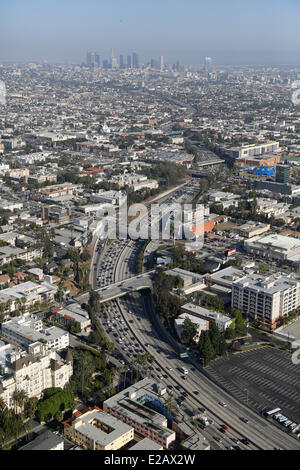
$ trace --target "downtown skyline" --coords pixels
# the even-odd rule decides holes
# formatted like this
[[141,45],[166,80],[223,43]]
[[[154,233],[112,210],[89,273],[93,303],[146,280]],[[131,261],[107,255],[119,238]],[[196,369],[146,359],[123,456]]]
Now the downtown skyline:
[[182,64],[195,66],[202,64],[206,56],[213,57],[216,64],[227,65],[299,65],[299,35],[297,23],[300,7],[297,1],[270,0],[246,2],[241,3],[236,0],[223,1],[215,0],[209,2],[190,0],[184,5],[176,0],[166,0],[161,4],[155,0],[150,3],[131,1],[130,4],[116,0],[108,4],[102,1],[87,0],[84,4],[77,0],[71,2],[67,0],[38,3],[37,0],[28,0],[25,4],[19,0],[2,0],[0,6],[0,62],[9,62],[48,61],[52,63],[80,63],[88,50],[97,51],[101,57],[109,57],[109,49],[114,48],[117,57],[123,54],[125,58],[130,51],[136,51],[139,55],[142,64],[154,57],[164,56],[166,63],[175,63],[178,59]]

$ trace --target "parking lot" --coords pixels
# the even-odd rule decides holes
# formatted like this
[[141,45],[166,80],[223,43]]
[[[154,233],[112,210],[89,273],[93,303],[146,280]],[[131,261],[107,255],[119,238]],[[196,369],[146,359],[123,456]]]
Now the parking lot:
[[290,419],[300,424],[300,381],[299,376],[300,370],[300,366],[292,363],[290,353],[269,347],[265,347],[254,350],[247,351],[216,360],[206,370],[221,383],[227,390],[246,404],[260,412],[269,407],[277,407],[281,408],[283,413]]
[[296,340],[300,340],[300,320],[299,320],[288,326],[284,327],[280,329],[280,332],[286,334],[286,335],[290,334],[290,336],[295,338]]

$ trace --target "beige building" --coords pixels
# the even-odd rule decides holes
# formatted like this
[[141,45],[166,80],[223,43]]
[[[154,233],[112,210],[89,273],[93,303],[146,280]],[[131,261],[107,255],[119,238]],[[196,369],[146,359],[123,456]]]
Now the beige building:
[[56,351],[49,352],[45,351],[44,345],[38,342],[33,344],[28,353],[11,344],[0,342],[0,398],[4,400],[8,407],[16,406],[13,399],[15,391],[24,391],[28,397],[34,397],[41,398],[43,389],[51,387],[59,387],[63,388],[68,382],[73,373],[72,355],[69,350],[66,354],[59,355]]
[[70,440],[80,446],[85,450],[119,450],[134,439],[134,428],[96,407],[93,409],[89,409],[82,413],[76,412],[75,416],[64,422],[64,435]]
[[237,228],[237,232],[242,236],[248,238],[252,238],[252,237],[260,235],[270,230],[270,225],[268,224],[259,223],[254,221],[250,221],[245,224],[242,225]]

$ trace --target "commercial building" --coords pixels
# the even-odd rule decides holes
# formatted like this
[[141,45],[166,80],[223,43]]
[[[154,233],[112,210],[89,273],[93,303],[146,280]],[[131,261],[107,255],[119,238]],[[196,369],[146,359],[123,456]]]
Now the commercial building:
[[220,191],[216,191],[209,194],[209,202],[211,203],[220,204],[224,207],[222,208],[225,209],[232,207],[238,207],[240,196],[236,195],[237,194],[226,192]]
[[134,428],[108,413],[104,412],[99,408],[95,407],[95,408],[87,410],[81,413],[77,412],[74,418],[64,421],[64,435],[73,442],[80,446],[85,450],[119,450],[134,439]]
[[217,325],[221,332],[224,332],[227,328],[231,326],[232,322],[231,318],[222,314],[218,312],[212,311],[194,304],[188,303],[181,307],[182,312],[188,313],[192,316],[200,318],[205,320],[211,323],[212,322]]
[[109,413],[134,428],[136,434],[142,437],[146,437],[161,445],[164,449],[168,449],[170,445],[175,439],[175,432],[169,429],[167,426],[170,414],[160,397],[166,392],[166,388],[147,378],[146,378],[113,396],[103,403],[103,410]]
[[250,157],[262,155],[270,153],[278,152],[280,148],[279,146],[279,142],[271,141],[260,144],[244,144],[239,147],[233,147],[227,150],[227,155],[233,158]]
[[232,283],[237,280],[245,276],[245,272],[241,269],[236,268],[232,266],[226,268],[212,274],[207,275],[205,280],[207,285],[210,289],[210,290],[220,294],[220,293],[225,294],[231,295]]
[[259,321],[268,325],[270,329],[275,329],[280,318],[286,316],[292,311],[299,307],[300,303],[300,282],[285,276],[280,273],[267,277],[256,274],[250,275],[236,281],[232,284],[232,307],[239,310],[251,318]]
[[14,393],[17,391],[24,391],[28,397],[35,397],[40,398],[44,389],[51,387],[59,387],[63,388],[68,382],[73,373],[73,360],[70,352],[58,354],[56,351],[46,351],[42,342],[37,342],[30,346],[28,353],[12,344],[0,341],[0,398],[3,399],[8,407],[12,407],[16,405],[14,401]]
[[166,275],[171,276],[177,277],[178,276],[182,279],[184,288],[185,287],[190,286],[194,284],[199,282],[203,282],[204,278],[202,275],[178,268],[174,268],[165,272]]
[[249,240],[245,240],[244,245],[247,253],[255,255],[257,257],[264,259],[268,259],[278,261],[290,261],[295,263],[300,262],[300,240],[296,238],[274,234],[270,234],[270,235],[253,237],[253,238]]
[[32,345],[37,342],[41,342],[45,345],[45,349],[49,351],[50,350],[57,351],[65,348],[69,346],[69,333],[55,326],[44,328],[42,321],[35,315],[28,313],[19,317],[15,317],[7,321],[2,323],[1,328],[3,337],[9,342],[25,348],[29,351]]
[[236,230],[240,235],[246,238],[252,238],[252,237],[260,235],[270,230],[270,226],[269,224],[265,224],[254,221],[250,221],[238,227]]
[[290,178],[290,166],[288,165],[277,165],[276,168],[276,182],[281,183],[288,183]]

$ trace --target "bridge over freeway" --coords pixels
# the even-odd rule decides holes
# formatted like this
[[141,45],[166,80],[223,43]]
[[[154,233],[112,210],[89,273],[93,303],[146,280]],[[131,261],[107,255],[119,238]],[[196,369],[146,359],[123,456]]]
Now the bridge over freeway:
[[151,270],[144,273],[127,279],[110,284],[106,286],[95,290],[100,294],[100,303],[104,303],[126,295],[133,292],[152,287],[152,279],[156,270]]

